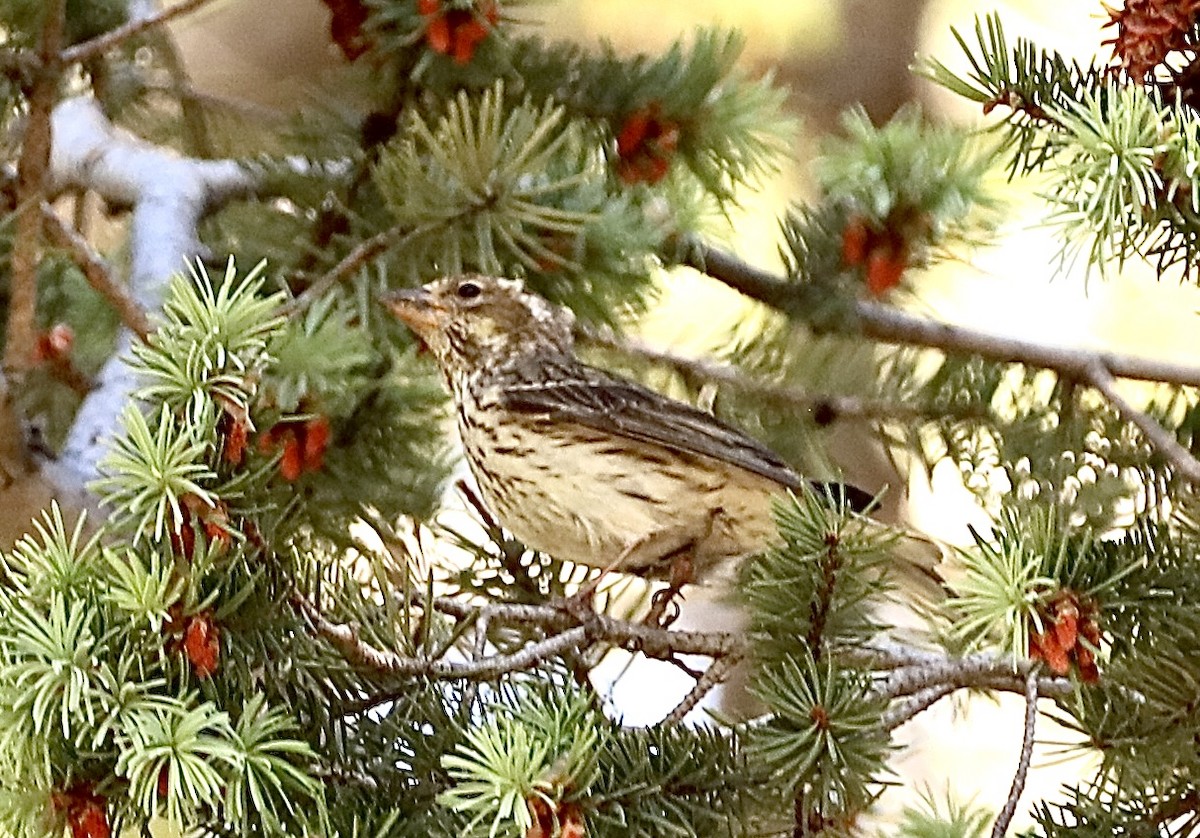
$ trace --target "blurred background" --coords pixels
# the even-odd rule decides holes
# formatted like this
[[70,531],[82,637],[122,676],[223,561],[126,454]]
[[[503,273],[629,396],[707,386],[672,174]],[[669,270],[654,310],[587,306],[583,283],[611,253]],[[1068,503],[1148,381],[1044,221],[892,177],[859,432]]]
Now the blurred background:
[[[933,55],[956,69],[964,65],[950,27],[970,32],[977,14],[999,11],[1011,40],[1023,35],[1081,61],[1107,61],[1107,15],[1099,0],[980,2],[972,0],[743,0],[737,4],[721,0],[550,0],[505,9],[506,14],[548,29],[548,36],[589,42],[609,38],[621,51],[657,51],[696,26],[718,24],[742,29],[749,39],[743,62],[752,73],[770,73],[787,88],[797,121],[794,155],[777,176],[742,195],[732,219],[714,223],[714,235],[744,258],[765,267],[778,267],[778,220],[790,203],[810,193],[809,163],[823,143],[836,142],[839,112],[859,102],[878,123],[912,100],[934,116],[970,125],[984,124],[977,109],[911,74],[915,55]],[[946,263],[916,278],[914,304],[930,315],[988,330],[1068,344],[1107,344],[1116,350],[1189,360],[1200,297],[1194,285],[1156,277],[1148,266],[1128,264],[1119,276],[1089,277],[1058,262],[1058,244],[1048,227],[1037,181],[1011,184],[997,171],[994,185],[1004,204],[998,236],[961,262]],[[286,112],[302,102],[354,111],[354,89],[336,73],[342,61],[328,34],[328,9],[318,0],[221,0],[177,23],[174,29],[191,79],[201,92],[256,112]],[[995,808],[1003,802],[1017,759],[1022,698],[1008,695],[1003,701],[944,702],[900,730],[901,738],[918,743],[895,768],[908,778],[923,777],[936,795],[948,785],[962,798]],[[689,353],[715,352],[745,312],[743,301],[727,288],[678,272],[663,279],[666,317],[650,314],[642,325],[649,341]],[[933,470],[931,487],[913,486],[913,516],[925,530],[961,544],[979,515],[952,467]],[[614,706],[632,723],[656,721],[671,709],[688,684],[681,674],[678,694],[670,687],[671,671],[657,670],[652,691],[646,678],[615,666]],[[1085,766],[1058,758],[1058,747],[1071,734],[1043,724],[1028,797],[1052,796],[1060,783],[1078,776]],[[913,786],[884,796],[881,815],[897,812],[919,789]],[[688,306],[693,316],[679,317],[679,305]],[[1141,293],[1156,282],[1155,294]]]

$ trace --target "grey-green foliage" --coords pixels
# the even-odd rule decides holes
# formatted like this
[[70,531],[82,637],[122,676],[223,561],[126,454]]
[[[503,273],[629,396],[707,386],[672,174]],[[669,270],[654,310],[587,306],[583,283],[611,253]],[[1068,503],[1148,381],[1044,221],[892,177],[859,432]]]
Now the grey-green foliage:
[[1103,74],[1098,66],[1084,68],[1021,38],[1010,51],[999,16],[976,19],[975,44],[954,32],[971,68],[966,74],[938,60],[926,60],[921,69],[931,79],[964,97],[982,104],[985,111],[1003,110],[996,127],[1006,142],[1011,175],[1040,170],[1049,173],[1053,187],[1046,192],[1052,219],[1060,228],[1064,260],[1084,255],[1088,267],[1104,273],[1136,256],[1154,259],[1161,270],[1179,263],[1188,274],[1195,264],[1199,223],[1193,183],[1197,169],[1196,118],[1192,105],[1162,89],[1144,88]]
[[895,535],[850,512],[843,498],[812,491],[781,500],[775,507],[781,541],[757,561],[747,564],[740,591],[749,609],[758,662],[749,687],[771,712],[764,723],[749,725],[746,732],[749,759],[792,804],[797,820],[828,825],[850,821],[876,797],[891,744],[879,721],[887,702],[872,693],[869,676],[833,662],[834,649],[867,641],[880,629],[873,612],[888,590],[886,566]]
[[[239,282],[231,270],[217,287],[202,272],[172,284],[164,327],[136,355],[150,382],[142,393],[146,413],[131,405],[124,415],[124,433],[106,462],[98,489],[115,510],[103,538],[125,547],[100,547],[101,533],[85,540],[83,519],[68,528],[57,508],[4,559],[0,637],[0,683],[5,719],[0,769],[10,803],[0,814],[12,835],[41,834],[55,795],[99,794],[108,799],[111,823],[140,825],[159,815],[180,827],[208,822],[235,824],[235,832],[288,834],[324,819],[324,790],[310,772],[317,753],[298,733],[294,718],[257,689],[233,701],[218,699],[185,662],[197,654],[186,637],[188,621],[227,621],[262,583],[262,573],[251,571],[249,586],[235,583],[252,558],[242,548],[244,519],[226,519],[227,502],[250,491],[244,479],[220,474],[217,418],[225,408],[249,408],[269,358],[265,346],[283,323],[275,315],[279,299],[259,297],[253,277]],[[198,544],[190,553],[181,549],[187,536]],[[230,580],[221,592],[212,587],[218,578]],[[225,530],[205,530],[214,521]]]

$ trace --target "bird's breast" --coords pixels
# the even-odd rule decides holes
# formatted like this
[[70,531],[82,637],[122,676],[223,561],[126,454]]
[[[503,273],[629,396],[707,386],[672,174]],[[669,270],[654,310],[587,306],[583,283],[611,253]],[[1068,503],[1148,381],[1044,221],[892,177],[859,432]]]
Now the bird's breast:
[[457,420],[466,458],[484,499],[499,521],[525,544],[562,559],[606,568],[633,545],[624,566],[659,573],[655,565],[669,553],[689,552],[701,566],[762,549],[771,533],[770,495],[780,488],[760,477],[713,461],[546,416],[504,411],[498,390],[467,388],[456,394]]

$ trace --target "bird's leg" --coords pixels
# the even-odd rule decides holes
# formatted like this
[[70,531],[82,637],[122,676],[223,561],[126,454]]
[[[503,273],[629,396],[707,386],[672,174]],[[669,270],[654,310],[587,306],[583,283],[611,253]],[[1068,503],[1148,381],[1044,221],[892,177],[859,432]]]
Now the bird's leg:
[[724,509],[719,507],[710,510],[702,532],[672,552],[663,554],[656,560],[656,564],[669,563],[667,586],[655,592],[651,600],[651,607],[643,621],[646,625],[662,628],[668,627],[679,617],[680,609],[677,601],[684,586],[694,581],[697,557],[703,546],[711,537],[716,521],[725,515]]
[[580,587],[575,593],[558,603],[561,608],[573,617],[581,622],[595,614],[593,599],[601,581],[612,571],[620,569],[628,560],[630,556],[638,550],[649,536],[644,536],[624,548],[612,562],[601,568],[600,573]]
[[683,586],[693,581],[694,569],[692,545],[688,545],[688,549],[669,559],[670,565],[667,586],[659,589],[652,596],[650,609],[643,620],[644,624],[660,628],[667,628],[680,616],[680,608],[675,599],[680,596]]
[[[581,621],[595,613],[592,599],[601,582],[610,572],[623,570],[641,572],[660,565],[666,561],[672,561],[672,578],[674,578],[674,560],[683,555],[689,556],[698,539],[706,536],[704,531],[697,533],[695,527],[672,527],[646,533],[625,546],[614,560],[602,568],[600,574],[587,582],[574,594],[561,603],[564,610]],[[690,580],[690,561],[689,557],[687,578],[680,582],[680,586]]]

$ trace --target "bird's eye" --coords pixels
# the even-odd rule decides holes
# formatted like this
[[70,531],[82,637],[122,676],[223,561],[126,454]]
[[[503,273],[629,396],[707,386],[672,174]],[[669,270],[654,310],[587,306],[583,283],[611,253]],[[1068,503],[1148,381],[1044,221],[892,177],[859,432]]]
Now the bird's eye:
[[463,299],[472,299],[478,297],[481,293],[482,289],[477,283],[468,281],[459,285],[457,289],[457,295]]

